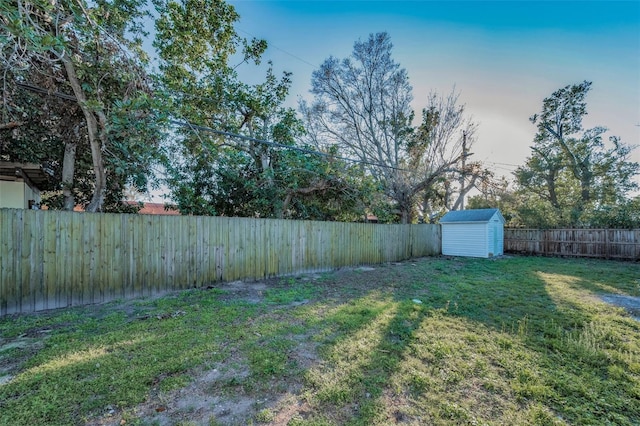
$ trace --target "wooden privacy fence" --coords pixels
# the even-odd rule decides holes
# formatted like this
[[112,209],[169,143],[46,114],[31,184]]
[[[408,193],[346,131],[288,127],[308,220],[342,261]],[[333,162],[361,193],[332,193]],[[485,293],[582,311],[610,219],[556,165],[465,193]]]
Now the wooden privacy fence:
[[246,279],[252,280],[297,273],[328,270],[341,267],[388,262],[440,253],[440,229],[438,225],[389,225],[193,216],[163,216],[116,214],[99,214],[51,211],[0,209],[0,315],[103,302],[120,298],[157,294],[168,291],[205,286],[213,282]]
[[586,257],[627,260],[640,260],[640,229],[631,230],[627,229],[529,229],[505,228],[504,252],[535,254],[554,256]]

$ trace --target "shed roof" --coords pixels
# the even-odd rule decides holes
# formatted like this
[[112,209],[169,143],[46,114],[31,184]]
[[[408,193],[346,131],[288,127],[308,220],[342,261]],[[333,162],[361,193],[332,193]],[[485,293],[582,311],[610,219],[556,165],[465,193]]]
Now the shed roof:
[[20,178],[27,179],[40,189],[47,184],[50,176],[39,164],[27,163],[4,162],[0,161],[0,176],[4,176],[8,178]]
[[494,215],[498,213],[499,217],[504,223],[504,219],[497,208],[491,209],[483,209],[465,210],[451,211],[447,213],[440,219],[440,223],[484,223],[489,222]]

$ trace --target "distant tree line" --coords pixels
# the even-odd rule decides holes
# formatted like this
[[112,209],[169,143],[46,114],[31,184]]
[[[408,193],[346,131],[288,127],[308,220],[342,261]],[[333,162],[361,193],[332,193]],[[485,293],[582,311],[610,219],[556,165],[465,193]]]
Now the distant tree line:
[[[169,201],[185,214],[353,221],[375,215],[381,222],[433,221],[448,210],[460,208],[471,190],[476,190],[467,207],[501,207],[511,224],[531,226],[640,226],[638,198],[630,198],[639,164],[629,161],[630,148],[614,136],[605,141],[606,128],[581,129],[590,82],[567,86],[544,100],[542,110],[530,119],[537,128],[530,158],[514,173],[514,182],[496,179],[484,165],[471,157],[478,124],[469,116],[458,92],[428,94],[418,120],[412,108],[413,92],[407,72],[392,57],[392,43],[388,33],[377,33],[355,42],[349,58],[329,58],[311,75],[313,100],[300,102],[298,110],[283,106],[291,88],[291,73],[276,75],[270,62],[261,83],[251,85],[240,81],[238,68],[259,66],[267,41],[240,37],[233,26],[240,18],[232,6],[220,0],[99,0],[35,0],[0,4],[2,95],[0,126],[0,161],[41,163],[53,173],[44,197],[49,207],[69,210],[79,203],[88,211],[130,211],[136,208],[122,203],[124,194],[164,186],[170,191]],[[154,46],[156,58],[154,70],[142,45],[146,37],[144,22],[156,15]]]

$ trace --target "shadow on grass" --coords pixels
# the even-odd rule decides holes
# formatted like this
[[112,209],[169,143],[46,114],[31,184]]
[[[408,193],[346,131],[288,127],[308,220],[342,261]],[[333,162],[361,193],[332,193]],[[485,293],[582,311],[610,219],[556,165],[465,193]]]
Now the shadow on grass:
[[[600,303],[594,295],[604,291],[631,291],[625,280],[633,276],[633,269],[616,264],[555,259],[449,260],[429,259],[382,282],[383,291],[364,291],[365,295],[323,314],[316,324],[323,347],[321,365],[307,371],[308,399],[316,406],[315,413],[333,413],[315,417],[337,424],[384,424],[408,421],[471,423],[479,421],[522,424],[585,423],[637,424],[640,420],[640,410],[637,403],[640,392],[638,326],[621,312]],[[421,304],[411,301],[420,295]]]
[[[86,419],[129,408],[146,400],[152,388],[168,390],[183,386],[190,380],[186,375],[197,366],[222,360],[226,356],[225,340],[236,340],[242,338],[233,328],[233,323],[244,323],[256,310],[249,304],[222,305],[216,302],[216,294],[189,292],[140,304],[132,309],[142,314],[128,316],[121,306],[113,303],[89,308],[67,310],[45,315],[20,316],[16,321],[25,323],[17,328],[18,332],[31,333],[40,330],[53,330],[34,353],[24,354],[23,363],[9,382],[0,385],[0,425],[23,425],[44,424],[59,425],[84,423]],[[57,329],[60,323],[69,324]]]
[[[354,272],[327,280],[320,292],[303,283],[266,294],[267,304],[221,303],[196,293],[155,301],[148,320],[128,322],[118,315],[80,323],[77,330],[50,342],[45,352],[28,362],[29,373],[0,388],[0,423],[27,424],[45,420],[53,424],[75,423],[85,415],[99,413],[108,403],[127,408],[147,397],[152,382],[171,374],[180,375],[193,368],[228,357],[227,344],[239,349],[251,369],[251,379],[235,385],[234,389],[252,386],[263,392],[284,393],[287,380],[305,377],[300,397],[308,406],[302,424],[343,424],[446,423],[551,424],[559,421],[580,424],[640,424],[640,327],[621,311],[600,303],[594,295],[604,292],[633,293],[638,277],[636,266],[616,263],[533,258],[491,260],[431,258],[396,267],[386,266],[371,272]],[[319,351],[305,364],[291,358],[301,342]],[[37,366],[52,366],[57,358],[72,361],[75,353],[78,361],[54,368],[45,378]],[[185,312],[175,317],[154,319],[157,313]],[[64,339],[89,339],[81,345]],[[272,303],[294,303],[281,308]],[[101,374],[103,369],[111,369],[115,374]],[[61,315],[58,322],[74,321]],[[32,399],[20,399],[29,392]]]
[[312,328],[318,330],[315,339],[320,345],[321,362],[305,371],[306,399],[315,409],[316,413],[324,413],[309,420],[318,422],[322,419],[337,424],[375,424],[384,415],[380,401],[386,388],[390,385],[389,379],[397,370],[412,339],[413,331],[420,326],[426,311],[419,305],[412,302],[398,302],[390,295],[375,291],[332,309],[313,324]]
[[505,360],[505,375],[519,404],[526,406],[536,404],[547,409],[546,416],[538,410],[533,417],[522,419],[528,423],[566,420],[580,424],[591,423],[636,424],[640,421],[638,363],[639,357],[638,324],[618,309],[605,305],[595,296],[604,291],[630,291],[630,278],[638,271],[631,265],[614,262],[514,258],[497,261],[467,260],[467,268],[455,278],[456,284],[445,292],[455,306],[447,311],[451,317],[460,317],[498,332],[512,341],[514,356],[526,357],[530,365],[528,373],[522,374],[528,366]]

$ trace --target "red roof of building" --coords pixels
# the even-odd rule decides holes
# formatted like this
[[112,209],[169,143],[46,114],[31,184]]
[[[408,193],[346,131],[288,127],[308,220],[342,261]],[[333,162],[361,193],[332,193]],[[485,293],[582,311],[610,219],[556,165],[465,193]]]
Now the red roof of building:
[[[165,209],[165,204],[161,203],[142,203],[143,207],[138,211],[139,214],[162,215],[180,215],[180,211],[172,208]],[[76,205],[72,211],[79,212],[85,212],[83,205]],[[138,206],[140,202],[134,201],[123,201],[123,203],[129,205],[134,206]],[[48,206],[45,205],[41,207],[44,210],[49,210]]]
[[[180,212],[178,210],[170,208],[165,210],[165,203],[153,203],[147,202],[143,203],[143,207],[138,211],[139,214],[162,215],[180,215]],[[133,200],[124,202],[130,205],[134,205],[139,204]]]

